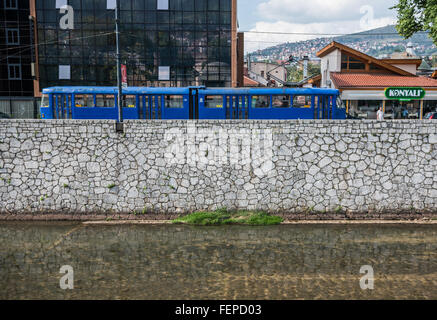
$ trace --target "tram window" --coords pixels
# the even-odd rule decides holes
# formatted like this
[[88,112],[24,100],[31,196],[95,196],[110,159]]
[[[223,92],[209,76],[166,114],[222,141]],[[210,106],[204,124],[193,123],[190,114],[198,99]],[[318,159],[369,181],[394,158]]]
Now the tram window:
[[290,106],[290,96],[288,95],[279,95],[277,96],[273,96],[273,104],[272,104],[274,108],[289,108]]
[[83,95],[75,95],[75,107],[94,107],[94,97],[93,95],[89,95],[85,94]]
[[44,108],[48,108],[49,106],[49,95],[45,94],[42,95],[41,103],[41,107]]
[[171,95],[173,96],[167,95],[164,97],[165,107],[168,108],[183,108],[183,96],[177,96]]
[[223,108],[223,96],[205,96],[205,107],[214,109]]
[[122,100],[122,106],[125,108],[135,108],[136,106],[136,96],[132,95],[123,95]]
[[293,99],[293,107],[296,108],[311,108],[311,96],[294,96]]
[[96,107],[104,107],[111,108],[115,106],[114,95],[96,95]]
[[252,107],[255,108],[269,108],[270,106],[270,96],[252,96]]

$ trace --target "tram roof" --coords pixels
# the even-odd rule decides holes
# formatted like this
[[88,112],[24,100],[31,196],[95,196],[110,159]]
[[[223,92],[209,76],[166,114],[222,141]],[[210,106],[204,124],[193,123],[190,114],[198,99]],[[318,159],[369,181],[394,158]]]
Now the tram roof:
[[[283,94],[306,95],[312,95],[316,94],[327,95],[338,95],[339,91],[335,89],[311,88],[216,88],[194,87],[129,87],[122,89],[123,94],[131,95],[144,94],[162,94],[179,95],[188,94],[190,88],[197,88],[201,94],[222,95],[220,94],[239,95],[279,95]],[[43,89],[43,94],[118,94],[118,87],[104,87],[82,86],[67,86],[65,87],[52,87]]]
[[[94,87],[90,86],[86,87],[74,86],[67,86],[65,87],[52,87],[43,89],[43,94],[51,94],[49,93],[58,94],[110,94],[118,94],[118,87]],[[190,88],[160,87],[129,87],[121,89],[123,93],[128,95],[143,94],[188,94]]]

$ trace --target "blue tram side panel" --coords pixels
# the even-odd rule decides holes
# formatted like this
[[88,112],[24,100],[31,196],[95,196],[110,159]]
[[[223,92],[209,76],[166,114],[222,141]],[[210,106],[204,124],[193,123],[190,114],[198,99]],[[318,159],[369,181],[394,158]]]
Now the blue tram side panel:
[[[346,110],[337,104],[339,94],[339,90],[312,88],[213,88],[198,87],[178,88],[163,88],[132,87],[123,89],[123,120],[177,120],[200,119],[220,120],[231,119],[275,120],[308,119],[334,119],[341,120],[346,119]],[[40,111],[42,119],[97,119],[118,120],[118,91],[116,87],[54,87],[44,89]]]

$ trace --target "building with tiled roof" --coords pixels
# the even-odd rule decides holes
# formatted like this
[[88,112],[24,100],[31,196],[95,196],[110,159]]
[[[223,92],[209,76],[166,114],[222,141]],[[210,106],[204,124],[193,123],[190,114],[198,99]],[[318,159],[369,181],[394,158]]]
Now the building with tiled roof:
[[252,79],[245,75],[244,78],[244,87],[261,87],[264,85]]
[[[377,59],[337,42],[333,42],[316,54],[321,58],[321,79],[320,86],[339,89],[341,93],[341,97],[349,114],[357,118],[376,119],[376,113],[379,108],[383,108],[388,119],[422,119],[425,114],[432,111],[437,111],[437,80],[432,78],[418,76],[418,69],[422,64],[422,59],[411,55],[394,57],[390,59]],[[402,90],[410,88],[426,91],[423,99],[400,101],[405,99],[394,100],[392,97],[386,98],[386,88],[398,88]]]

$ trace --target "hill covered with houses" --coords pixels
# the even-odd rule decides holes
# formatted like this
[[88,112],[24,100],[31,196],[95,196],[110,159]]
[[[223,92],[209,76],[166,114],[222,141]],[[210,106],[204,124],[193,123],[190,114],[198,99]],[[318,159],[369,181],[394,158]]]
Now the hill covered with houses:
[[291,55],[295,57],[301,57],[305,56],[314,57],[317,52],[333,41],[339,42],[359,51],[377,58],[382,58],[387,57],[396,52],[405,52],[408,42],[411,42],[416,55],[422,57],[428,57],[437,56],[437,48],[429,37],[425,32],[416,34],[411,38],[407,40],[398,34],[394,25],[388,26],[350,35],[326,38],[320,38],[297,42],[289,42],[253,52],[250,55],[252,61],[263,61],[267,60],[274,61],[286,60]]

